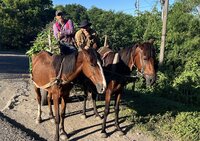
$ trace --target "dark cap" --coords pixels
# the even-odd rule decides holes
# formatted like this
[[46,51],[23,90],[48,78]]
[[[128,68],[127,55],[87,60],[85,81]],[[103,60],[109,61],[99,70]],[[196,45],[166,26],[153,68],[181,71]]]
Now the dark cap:
[[64,14],[63,13],[61,10],[57,10],[55,14],[56,16],[60,16]]
[[82,20],[78,26],[79,28],[83,28],[87,26],[91,26],[92,24],[87,20],[83,20],[83,22]]

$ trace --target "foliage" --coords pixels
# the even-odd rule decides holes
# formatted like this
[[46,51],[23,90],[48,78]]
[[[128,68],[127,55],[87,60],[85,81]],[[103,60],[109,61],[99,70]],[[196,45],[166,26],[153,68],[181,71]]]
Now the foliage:
[[112,49],[116,50],[120,48],[118,47],[125,47],[128,45],[134,44],[133,43],[132,37],[133,27],[132,29],[134,21],[132,16],[121,13],[122,12],[115,13],[112,11],[106,11],[93,7],[92,9],[88,10],[88,15],[90,19],[90,20],[93,24],[93,28],[97,31],[101,39],[100,39],[103,46],[104,36],[107,35],[108,37],[109,45],[110,45]]
[[1,21],[2,21],[0,25],[1,27],[1,32],[0,43],[4,48],[9,49],[23,49],[29,47],[31,43],[30,43],[41,29],[51,18],[52,6],[52,2],[49,0],[2,0],[0,6],[0,15]]
[[177,135],[184,140],[199,141],[200,139],[200,112],[182,112],[176,116],[174,123],[172,126],[172,131]]
[[78,24],[84,19],[88,19],[87,10],[86,8],[81,5],[77,4],[68,4],[64,6],[60,5],[56,6],[55,9],[60,10],[61,10],[65,13],[66,17],[67,18],[68,18],[72,19],[76,26],[76,28]]
[[135,124],[133,129],[136,133],[139,129],[139,131],[149,135],[153,136],[154,140],[185,140],[198,141],[200,136],[199,137],[200,129],[199,131],[200,125],[199,119],[200,120],[199,116],[200,112],[198,107],[194,107],[186,105],[166,99],[152,93],[142,93],[138,88],[133,92],[130,87],[127,87],[123,96],[120,113],[120,117],[125,117],[130,122]]
[[[51,22],[45,26],[47,27],[43,29],[42,32],[40,32],[37,36],[36,40],[34,42],[32,47],[28,50],[26,54],[30,57],[34,54],[39,52],[39,51],[43,50],[57,54],[58,54],[58,49],[57,51],[58,46],[58,42],[57,41],[54,37],[52,29],[53,25],[54,22]],[[50,37],[51,44],[49,44],[49,39]]]
[[[60,50],[59,51],[59,46],[57,41],[54,37],[52,29],[53,25],[54,22],[49,22],[51,23],[47,24],[45,28],[38,34],[36,39],[33,44],[33,45],[26,53],[29,57],[30,58],[31,58],[33,54],[37,53],[42,50],[44,50],[55,54],[59,54]],[[32,69],[31,59],[28,60],[30,60],[29,63],[29,70],[31,73]]]

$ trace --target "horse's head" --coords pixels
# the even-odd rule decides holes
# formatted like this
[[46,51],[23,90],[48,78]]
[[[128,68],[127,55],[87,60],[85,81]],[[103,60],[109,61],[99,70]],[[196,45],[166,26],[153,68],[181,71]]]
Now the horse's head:
[[133,63],[132,64],[136,66],[138,70],[138,73],[143,76],[146,80],[146,84],[148,85],[152,85],[155,82],[156,78],[156,74],[154,66],[155,56],[155,50],[152,44],[153,43],[146,42],[141,44],[136,44],[132,56]]
[[82,70],[83,72],[86,76],[87,77],[93,82],[96,87],[98,93],[103,93],[105,91],[106,87],[106,82],[103,71],[101,64],[97,56],[97,52],[93,49],[91,48],[87,50],[84,49],[82,50],[84,55],[83,58],[83,66]]

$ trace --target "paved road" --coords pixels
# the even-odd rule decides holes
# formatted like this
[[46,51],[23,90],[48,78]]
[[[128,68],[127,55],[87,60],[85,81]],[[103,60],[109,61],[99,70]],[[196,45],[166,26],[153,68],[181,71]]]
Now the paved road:
[[[0,80],[4,82],[5,82],[0,84],[0,96],[1,94],[0,101],[0,111],[4,107],[6,106],[7,102],[11,99],[13,95],[9,89],[12,89],[12,85],[9,87],[5,87],[7,79],[19,78],[23,75],[28,74],[28,57],[20,53],[16,54],[17,53],[5,52],[0,52]],[[31,134],[32,134],[30,130],[26,128],[22,125],[9,117],[0,112],[0,140],[3,141],[24,141],[35,140],[35,138],[33,138]],[[42,140],[38,137],[37,139],[38,140]],[[6,90],[7,88],[9,91],[9,92]],[[36,138],[38,135],[35,135]]]
[[28,57],[26,55],[19,53],[18,54],[10,52],[0,52],[0,73],[4,73],[19,74],[27,74],[28,72],[28,68],[29,64]]

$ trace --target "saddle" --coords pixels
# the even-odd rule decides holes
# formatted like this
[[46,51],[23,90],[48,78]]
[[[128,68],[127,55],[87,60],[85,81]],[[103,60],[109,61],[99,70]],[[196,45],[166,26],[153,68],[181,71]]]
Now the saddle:
[[[104,60],[107,55],[112,52],[115,52],[110,49],[110,48],[103,46],[104,47],[101,47],[96,51],[100,54],[101,58],[102,62],[103,60],[103,67],[105,64]],[[113,69],[111,70],[115,71],[115,67],[114,69],[115,63],[116,65],[119,61],[119,54],[117,53],[115,53],[115,56],[114,56],[112,64],[113,64]]]
[[104,60],[104,59],[110,52],[114,52],[109,48],[104,46],[102,47],[101,47],[96,51],[101,55],[101,59]]

